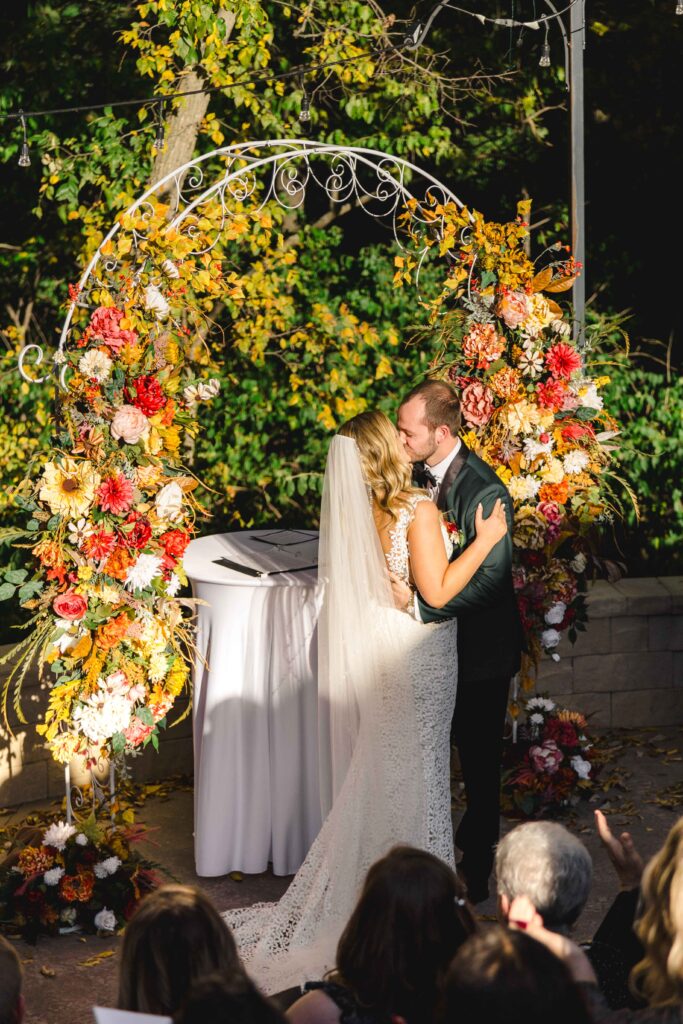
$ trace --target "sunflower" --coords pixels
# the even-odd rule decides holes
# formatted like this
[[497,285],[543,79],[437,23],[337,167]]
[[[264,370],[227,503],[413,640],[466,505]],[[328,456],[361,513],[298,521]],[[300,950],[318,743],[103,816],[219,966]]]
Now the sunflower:
[[38,498],[47,503],[52,513],[68,516],[74,519],[85,515],[91,507],[100,478],[89,462],[76,460],[72,458],[64,458],[61,463],[49,462],[45,466]]

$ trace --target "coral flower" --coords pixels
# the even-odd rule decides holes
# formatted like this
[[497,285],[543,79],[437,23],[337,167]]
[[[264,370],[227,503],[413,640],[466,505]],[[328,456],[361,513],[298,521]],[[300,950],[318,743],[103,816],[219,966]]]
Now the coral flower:
[[551,379],[544,383],[537,384],[537,394],[539,405],[546,408],[558,411],[562,408],[566,392],[566,385],[559,380]]
[[550,348],[546,354],[545,359],[546,366],[555,378],[569,379],[573,373],[581,368],[581,360],[579,355],[575,348],[565,343],[558,343]]
[[133,484],[121,472],[105,479],[100,486],[97,493],[99,506],[102,510],[110,512],[115,515],[122,515],[128,511],[133,501],[134,493]]
[[116,545],[116,537],[114,533],[110,531],[102,529],[94,532],[86,538],[83,544],[83,549],[88,557],[97,561],[106,558],[113,552]]

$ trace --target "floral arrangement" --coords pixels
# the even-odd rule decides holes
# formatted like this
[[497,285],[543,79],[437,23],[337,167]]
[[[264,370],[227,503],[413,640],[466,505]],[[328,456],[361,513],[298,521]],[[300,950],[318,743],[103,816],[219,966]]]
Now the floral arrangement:
[[587,720],[581,713],[560,708],[551,700],[543,696],[534,696],[525,703],[516,745],[509,748],[509,765],[502,778],[503,802],[506,812],[519,813],[527,817],[537,817],[562,812],[577,802],[580,797],[587,797],[593,790],[599,759],[587,735]]
[[[57,761],[67,763],[77,754],[92,762],[131,753],[151,742],[155,746],[176,699],[188,685],[191,635],[185,623],[179,590],[187,581],[181,564],[202,508],[194,494],[198,481],[182,467],[181,449],[197,432],[200,405],[218,394],[217,381],[200,377],[207,309],[216,293],[230,294],[231,282],[222,280],[221,263],[209,249],[199,256],[202,234],[195,224],[192,237],[168,229],[165,206],[123,225],[116,247],[110,240],[101,251],[120,268],[118,291],[95,291],[96,305],[76,327],[66,348],[58,354],[66,387],[60,398],[59,425],[51,450],[25,480],[15,501],[27,514],[22,540],[35,559],[32,577],[27,569],[7,571],[0,587],[0,599],[16,596],[32,614],[32,632],[3,659],[15,663],[4,690],[4,713],[13,686],[15,710],[21,721],[20,693],[22,680],[34,659],[51,672],[49,699],[43,722],[37,726]],[[137,238],[138,249],[131,254],[131,236]]]
[[[421,217],[439,224],[428,243],[449,259],[449,269],[441,292],[427,307],[444,343],[431,374],[454,383],[460,392],[466,444],[493,467],[508,489],[515,507],[513,540],[516,554],[514,585],[530,654],[523,673],[523,685],[533,686],[532,668],[543,651],[558,659],[557,647],[565,630],[572,641],[585,624],[586,575],[596,567],[593,539],[596,524],[613,519],[616,500],[608,484],[611,442],[617,432],[615,422],[605,410],[600,389],[610,378],[592,377],[572,339],[571,315],[553,297],[569,290],[580,269],[562,243],[555,243],[533,262],[524,248],[528,240],[530,203],[519,203],[517,220],[504,224],[487,222],[480,213],[450,204],[421,210]],[[411,256],[397,256],[395,282],[398,286],[412,280],[418,264]]]
[[43,833],[38,828],[23,828],[18,834],[16,844],[0,866],[0,913],[4,928],[34,942],[42,934],[53,935],[75,930],[91,932],[113,933],[123,926],[141,898],[159,884],[152,865],[131,848],[131,842],[140,835],[133,828],[123,829],[112,826],[100,826],[91,818],[77,826],[59,821],[51,824]]

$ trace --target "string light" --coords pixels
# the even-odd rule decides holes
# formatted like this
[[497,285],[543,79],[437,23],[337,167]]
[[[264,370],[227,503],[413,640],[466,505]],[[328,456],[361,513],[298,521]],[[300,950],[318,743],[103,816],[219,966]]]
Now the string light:
[[19,114],[20,122],[23,132],[23,139],[18,164],[21,168],[26,168],[30,166],[31,162],[28,142],[26,122],[23,112],[20,110]]
[[158,105],[158,114],[155,144],[155,149],[159,152],[161,151],[164,145],[165,137],[164,114],[165,108],[165,100],[161,100]]
[[545,68],[550,67],[551,63],[550,54],[550,47],[548,39],[548,27],[546,23],[544,42],[541,49],[541,53],[539,61],[539,66]]
[[303,94],[302,97],[300,111],[298,118],[299,122],[307,127],[309,126],[311,121],[310,104],[310,98],[306,89],[304,77],[301,75],[300,83]]

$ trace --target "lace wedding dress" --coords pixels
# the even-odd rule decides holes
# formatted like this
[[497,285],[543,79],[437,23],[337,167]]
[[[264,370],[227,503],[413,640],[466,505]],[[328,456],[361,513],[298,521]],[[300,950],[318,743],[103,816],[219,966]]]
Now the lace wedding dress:
[[[407,582],[409,575],[408,529],[422,495],[415,495],[397,517],[386,560],[374,525],[355,441],[337,435],[330,446],[323,493],[319,563],[324,596],[319,626],[319,693],[321,798],[327,818],[301,867],[281,900],[224,913],[248,972],[265,993],[271,994],[321,978],[334,964],[337,942],[356,902],[369,866],[397,843],[421,847],[454,866],[450,786],[450,727],[455,701],[457,670],[457,626],[455,621],[425,625],[393,607],[387,568]],[[450,557],[450,539],[444,529],[444,542]]]

